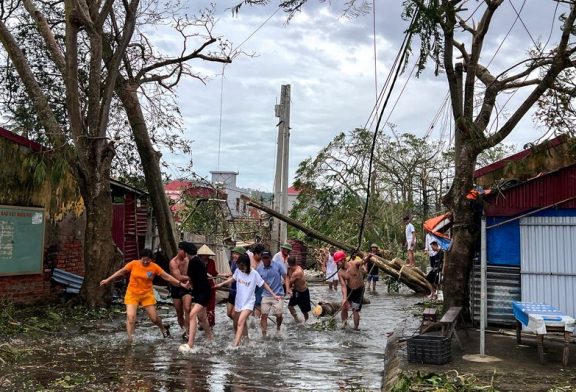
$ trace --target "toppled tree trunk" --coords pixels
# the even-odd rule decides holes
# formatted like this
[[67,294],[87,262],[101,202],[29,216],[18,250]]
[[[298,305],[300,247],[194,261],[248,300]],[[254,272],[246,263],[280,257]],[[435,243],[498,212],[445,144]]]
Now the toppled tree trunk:
[[[428,294],[432,292],[432,288],[429,282],[425,279],[425,275],[417,268],[412,268],[407,266],[398,259],[393,259],[392,261],[386,260],[378,256],[372,255],[370,259],[375,265],[385,273],[398,280],[416,292]],[[338,241],[326,236],[319,232],[303,225],[299,222],[282,214],[277,212],[270,208],[242,194],[241,198],[249,205],[259,209],[278,219],[279,219],[300,230],[309,236],[320,240],[350,253],[352,253],[363,258],[367,256],[367,253],[358,251],[353,246]]]

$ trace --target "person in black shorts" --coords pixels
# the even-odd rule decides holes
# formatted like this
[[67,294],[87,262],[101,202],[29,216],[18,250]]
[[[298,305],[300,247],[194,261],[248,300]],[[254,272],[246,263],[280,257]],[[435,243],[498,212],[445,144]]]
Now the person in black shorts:
[[289,256],[287,261],[288,263],[288,272],[289,284],[292,291],[292,294],[289,301],[288,308],[295,321],[299,323],[300,321],[296,313],[295,306],[298,306],[303,314],[305,323],[308,319],[308,314],[311,310],[310,295],[306,280],[304,274],[303,269],[297,265],[295,257]]
[[212,340],[213,336],[212,331],[207,318],[206,308],[213,292],[208,280],[206,264],[195,254],[189,255],[190,259],[188,266],[187,274],[190,280],[192,287],[193,302],[194,304],[190,312],[190,324],[189,331],[188,348],[193,348],[198,321],[199,320],[200,324],[205,332],[208,339]]

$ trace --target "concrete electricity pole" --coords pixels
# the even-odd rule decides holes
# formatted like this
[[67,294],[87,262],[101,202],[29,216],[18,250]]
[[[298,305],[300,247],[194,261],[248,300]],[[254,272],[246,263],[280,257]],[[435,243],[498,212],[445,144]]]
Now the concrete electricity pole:
[[[288,207],[288,198],[287,191],[289,186],[288,181],[289,155],[290,121],[290,85],[281,85],[281,95],[280,104],[275,106],[275,111],[276,115],[279,119],[278,126],[276,169],[274,189],[274,210],[286,216]],[[277,241],[279,245],[287,241],[287,226],[285,222],[275,219],[272,234],[272,240]]]

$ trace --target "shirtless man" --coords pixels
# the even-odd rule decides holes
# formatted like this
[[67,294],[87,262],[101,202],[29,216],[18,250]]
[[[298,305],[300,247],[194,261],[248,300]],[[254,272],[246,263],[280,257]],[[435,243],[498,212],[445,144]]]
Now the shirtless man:
[[348,310],[352,309],[355,330],[359,330],[360,312],[362,307],[364,291],[364,277],[366,270],[363,260],[354,260],[346,261],[346,255],[344,251],[339,251],[334,254],[334,261],[338,263],[343,263],[341,268],[338,273],[343,297],[342,304],[341,317],[343,324],[346,328],[348,316]]
[[[170,289],[173,302],[177,315],[178,323],[185,331],[183,335],[183,339],[187,340],[189,321],[189,315],[191,308],[192,295],[190,290],[182,287],[171,285]],[[178,253],[169,263],[170,274],[182,283],[187,283],[189,280],[187,274],[189,259],[188,254],[193,252],[190,248],[191,243],[185,242],[180,242],[178,245]]]
[[304,322],[308,321],[308,313],[311,309],[310,300],[310,294],[304,274],[303,269],[296,264],[296,260],[294,256],[290,256],[287,261],[288,263],[288,272],[289,286],[292,290],[292,294],[289,301],[288,308],[295,321],[299,324],[301,322],[296,313],[295,307],[297,304],[304,316]]

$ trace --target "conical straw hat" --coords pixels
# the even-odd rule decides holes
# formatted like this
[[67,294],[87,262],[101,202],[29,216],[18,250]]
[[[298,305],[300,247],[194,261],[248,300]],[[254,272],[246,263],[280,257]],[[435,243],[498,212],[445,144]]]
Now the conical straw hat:
[[215,254],[208,246],[204,244],[198,249],[197,254],[198,255],[204,255],[211,256],[215,256]]

